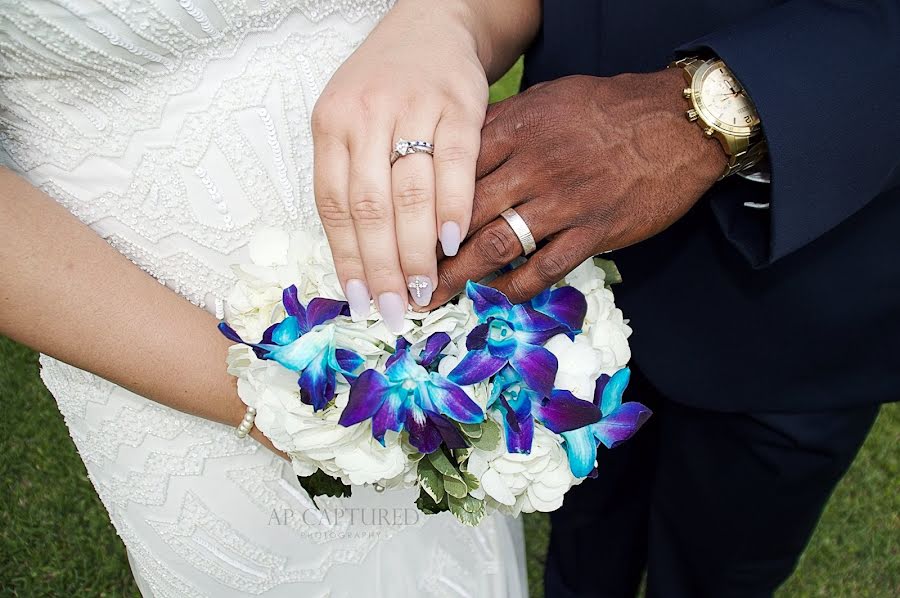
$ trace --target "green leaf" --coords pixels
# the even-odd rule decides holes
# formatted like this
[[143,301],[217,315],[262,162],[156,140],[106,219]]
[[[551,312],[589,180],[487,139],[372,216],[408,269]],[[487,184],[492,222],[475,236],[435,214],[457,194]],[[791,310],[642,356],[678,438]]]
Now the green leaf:
[[464,498],[468,493],[469,489],[466,483],[461,480],[450,477],[444,477],[443,480],[444,489],[449,496],[460,499]]
[[431,464],[428,460],[422,460],[419,464],[417,471],[419,485],[433,500],[436,503],[440,503],[443,499],[445,494],[444,483],[444,479]]
[[471,439],[476,439],[482,437],[482,424],[462,424],[460,425],[462,433],[468,438]]
[[423,458],[424,456],[419,450],[410,443],[408,434],[406,430],[403,430],[400,434],[400,441],[401,447],[406,454],[408,459],[412,462],[417,462]]
[[417,508],[424,513],[429,515],[447,511],[449,508],[446,495],[442,501],[434,501],[428,493],[422,490],[419,497],[416,501]]
[[471,496],[467,496],[461,499],[450,497],[448,501],[448,506],[450,511],[461,523],[472,526],[476,525],[481,521],[485,514],[484,502]]
[[500,426],[492,420],[486,420],[482,425],[482,433],[479,439],[470,439],[473,446],[484,451],[492,451],[496,449],[500,441],[501,433]]
[[463,480],[470,491],[475,490],[481,485],[477,477],[469,472],[465,470],[461,471],[463,478]]
[[442,448],[439,449],[429,454],[428,458],[434,467],[444,476],[452,478],[462,482],[462,477],[456,465],[452,462],[450,460]]
[[319,496],[343,497],[347,497],[351,496],[351,487],[345,484],[341,481],[325,474],[322,470],[318,470],[311,475],[303,477],[299,476],[297,478],[300,484],[310,497],[314,499]]
[[473,513],[477,513],[485,509],[483,500],[473,497],[469,496],[464,499],[460,501],[462,505],[468,512]]
[[595,257],[594,260],[594,264],[605,272],[605,284],[608,286],[621,283],[623,279],[615,263],[611,260]]

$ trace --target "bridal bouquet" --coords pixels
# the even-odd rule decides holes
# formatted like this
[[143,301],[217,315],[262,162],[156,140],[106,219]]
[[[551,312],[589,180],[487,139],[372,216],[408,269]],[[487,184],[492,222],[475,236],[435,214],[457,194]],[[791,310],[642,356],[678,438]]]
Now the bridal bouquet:
[[561,506],[565,492],[595,471],[598,445],[613,447],[631,436],[652,413],[638,402],[622,402],[629,377],[629,329],[608,288],[618,275],[610,261],[588,260],[559,283],[526,304],[512,305],[500,291],[470,281],[463,296],[429,313],[409,313],[401,335],[391,334],[377,313],[357,322],[350,317],[325,239],[267,229],[250,242],[250,262],[234,267],[239,280],[227,301],[221,331],[236,343],[229,352],[227,371],[238,378],[238,393],[246,404],[257,409],[256,425],[281,450],[289,455],[300,482],[311,495],[348,496],[353,486],[372,485],[378,490],[415,486],[421,490],[416,506],[426,514],[449,510],[462,522],[475,525],[489,512],[553,511]]

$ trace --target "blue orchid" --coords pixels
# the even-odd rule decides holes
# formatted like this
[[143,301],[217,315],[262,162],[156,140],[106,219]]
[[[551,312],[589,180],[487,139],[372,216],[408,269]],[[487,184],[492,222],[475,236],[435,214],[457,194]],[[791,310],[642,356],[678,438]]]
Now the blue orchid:
[[548,397],[542,397],[536,392],[527,387],[513,368],[506,366],[494,377],[490,401],[488,407],[498,408],[503,414],[507,449],[509,453],[529,453],[532,446],[535,419],[557,434],[579,429],[599,421],[600,413],[592,403],[575,397],[571,392],[555,388]]
[[612,377],[603,374],[597,381],[595,388],[594,407],[601,416],[599,420],[592,424],[579,429],[562,433],[572,474],[577,477],[586,477],[593,472],[598,448],[601,443],[608,448],[613,448],[631,437],[652,414],[651,410],[639,402],[622,402],[622,397],[630,379],[630,369],[626,367],[617,371]]
[[386,430],[398,432],[405,429],[408,433],[410,443],[422,453],[433,453],[443,441],[450,448],[463,448],[467,443],[451,421],[469,424],[484,422],[485,414],[463,389],[434,370],[438,356],[450,341],[449,335],[441,332],[430,336],[418,356],[414,356],[408,341],[402,337],[398,339],[395,352],[387,361],[384,374],[372,369],[365,370],[352,385],[348,402],[339,421],[340,425],[349,426],[371,418],[373,437],[383,444]]
[[580,333],[587,310],[587,302],[585,296],[577,289],[568,285],[554,289],[546,289],[532,299],[528,304],[534,309],[539,312],[551,317],[568,328],[567,335],[571,338]]
[[333,326],[327,326],[328,322],[342,315],[349,315],[348,302],[322,298],[313,298],[305,308],[299,301],[296,286],[292,285],[283,291],[283,303],[287,316],[284,320],[269,327],[259,343],[247,343],[229,326],[222,321],[219,325],[220,331],[232,341],[250,346],[259,358],[276,361],[286,368],[300,374],[298,382],[302,401],[318,411],[326,407],[334,397],[336,384],[336,374],[340,373],[349,383],[355,379],[354,373],[364,362],[364,358],[352,351],[335,347]]
[[450,380],[462,385],[474,384],[486,379],[500,371],[504,366],[509,365],[519,374],[529,388],[544,396],[550,396],[558,367],[557,357],[541,346],[555,335],[569,332],[569,328],[549,315],[539,312],[525,304],[513,305],[503,293],[495,289],[469,281],[466,288],[468,297],[473,301],[473,308],[481,323],[470,332],[466,340],[467,353],[448,376]]

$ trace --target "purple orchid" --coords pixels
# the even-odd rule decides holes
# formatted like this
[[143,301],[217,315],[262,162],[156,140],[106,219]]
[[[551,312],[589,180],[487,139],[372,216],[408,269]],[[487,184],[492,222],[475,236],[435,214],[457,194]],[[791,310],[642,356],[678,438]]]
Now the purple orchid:
[[622,402],[622,397],[630,379],[630,369],[626,367],[618,371],[611,377],[603,375],[598,379],[595,388],[594,407],[601,416],[598,421],[577,430],[562,432],[571,470],[575,477],[586,477],[593,472],[598,448],[601,443],[608,448],[612,448],[630,438],[652,414],[651,410],[639,402]]
[[450,448],[463,448],[467,443],[451,421],[475,425],[484,421],[485,414],[463,389],[435,371],[438,356],[450,341],[449,335],[441,332],[430,335],[418,356],[414,356],[409,342],[403,336],[398,339],[395,352],[387,361],[384,374],[372,369],[365,370],[352,385],[348,402],[339,421],[340,425],[349,426],[371,418],[373,437],[383,444],[386,430],[398,432],[404,429],[408,432],[410,443],[422,453],[431,453],[439,447],[442,441]]
[[554,289],[546,289],[529,302],[530,306],[537,311],[553,318],[568,328],[568,336],[571,338],[580,333],[587,310],[587,302],[585,296],[577,289],[568,285]]
[[513,368],[506,366],[494,378],[489,406],[499,409],[504,416],[507,450],[511,453],[529,453],[532,445],[535,419],[557,434],[579,429],[599,421],[600,413],[592,403],[578,398],[566,390],[554,389],[548,397],[542,397],[536,392],[527,387]]
[[361,356],[349,350],[336,348],[334,341],[334,328],[325,324],[341,315],[349,315],[348,302],[322,298],[313,298],[305,308],[299,301],[296,286],[292,285],[283,291],[283,303],[287,316],[284,320],[269,327],[259,343],[247,343],[229,326],[222,321],[219,325],[220,331],[232,341],[250,346],[260,359],[273,360],[285,367],[300,374],[298,382],[303,403],[313,406],[315,411],[321,410],[331,402],[335,394],[336,374],[340,373],[349,383],[355,379],[354,372],[365,362]]
[[558,367],[557,358],[541,345],[555,335],[570,332],[567,325],[524,304],[513,305],[503,293],[495,289],[469,281],[466,288],[468,297],[473,301],[473,307],[481,323],[470,332],[466,340],[467,353],[447,377],[460,385],[469,385],[486,379],[500,371],[504,366],[509,365],[520,375],[529,388],[544,396],[550,396]]

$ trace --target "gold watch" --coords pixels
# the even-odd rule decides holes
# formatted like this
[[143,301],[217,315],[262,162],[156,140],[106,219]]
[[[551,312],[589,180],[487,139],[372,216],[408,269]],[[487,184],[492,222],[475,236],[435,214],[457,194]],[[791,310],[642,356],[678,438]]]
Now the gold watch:
[[699,124],[707,137],[717,138],[729,159],[727,167],[720,179],[732,174],[746,171],[761,161],[766,153],[766,144],[762,134],[759,116],[754,105],[741,84],[720,58],[705,59],[693,57],[677,60],[671,66],[683,69],[687,86],[683,91],[685,98],[689,99],[693,106],[685,113],[688,119]]

